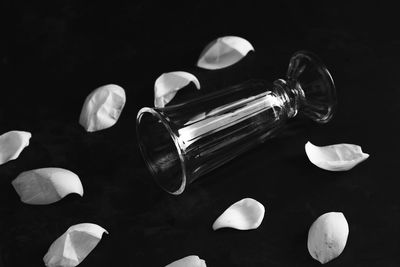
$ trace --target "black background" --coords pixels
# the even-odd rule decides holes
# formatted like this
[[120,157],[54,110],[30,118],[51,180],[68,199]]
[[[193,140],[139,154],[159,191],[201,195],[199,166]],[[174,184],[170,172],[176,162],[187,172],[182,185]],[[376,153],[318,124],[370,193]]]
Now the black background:
[[[326,1],[227,2],[199,1],[177,3],[156,1],[29,1],[16,0],[2,2],[3,33],[1,38],[0,133],[12,130],[23,130],[32,132],[31,143],[16,160],[0,166],[0,266],[43,266],[42,259],[51,243],[75,223],[89,222],[98,224],[110,232],[79,266],[163,266],[177,259],[194,254],[206,260],[208,266],[319,266],[307,251],[307,232],[312,222],[324,212],[342,211],[349,222],[350,233],[346,248],[329,266],[398,266],[400,262],[396,257],[400,247],[399,161],[400,65],[400,36],[396,24],[399,15],[395,7],[364,2],[342,4]],[[338,92],[338,110],[333,120],[324,126],[306,123],[292,129],[193,183],[179,196],[168,195],[156,186],[146,168],[138,150],[135,131],[135,115],[142,106],[152,106],[154,81],[161,73],[176,70],[190,71],[197,74],[206,92],[253,77],[271,80],[284,77],[290,56],[299,49],[311,50],[322,58],[332,73]],[[21,203],[10,182],[22,171],[51,166],[69,169],[78,174],[84,186],[85,196],[70,195],[55,204],[38,206]],[[117,124],[109,129],[89,134],[77,123],[84,98],[96,87],[113,82],[123,87],[127,95],[127,103]],[[250,41],[257,50],[236,65],[220,71],[206,71],[194,67],[198,57],[207,42],[224,35],[240,36]],[[317,168],[309,162],[304,151],[306,141],[319,145],[350,143],[361,145],[371,158],[350,171],[332,173]],[[224,229],[214,232],[211,228],[212,223],[228,206],[245,197],[253,197],[265,205],[266,213],[263,223],[257,230],[247,231]]]

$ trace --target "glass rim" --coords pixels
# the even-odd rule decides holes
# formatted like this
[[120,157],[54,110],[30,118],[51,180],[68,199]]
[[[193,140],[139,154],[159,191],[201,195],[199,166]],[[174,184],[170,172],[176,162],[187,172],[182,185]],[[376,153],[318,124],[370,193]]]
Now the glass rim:
[[[145,162],[153,177],[157,184],[165,191],[169,193],[174,195],[178,195],[182,193],[186,186],[187,176],[185,162],[183,153],[180,145],[178,136],[174,133],[169,124],[162,114],[159,113],[156,109],[148,107],[144,107],[139,110],[137,115],[136,122],[136,132],[138,140],[139,147],[142,154]],[[164,186],[160,183],[154,170],[150,163],[150,159],[147,153],[146,147],[143,145],[142,140],[140,136],[139,129],[140,123],[142,116],[147,113],[155,117],[160,120],[165,128],[169,134],[175,146],[178,155],[180,160],[181,172],[181,183],[179,188],[175,191],[170,191]]]

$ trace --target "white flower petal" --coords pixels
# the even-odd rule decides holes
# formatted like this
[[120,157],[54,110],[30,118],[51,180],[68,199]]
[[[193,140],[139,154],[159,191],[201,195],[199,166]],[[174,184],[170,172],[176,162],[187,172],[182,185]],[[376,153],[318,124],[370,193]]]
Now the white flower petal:
[[369,154],[363,153],[360,146],[351,144],[339,144],[320,147],[316,146],[309,142],[307,142],[305,146],[305,150],[307,155],[309,159],[312,163],[320,168],[331,171],[344,171],[349,170],[369,157]]
[[173,262],[165,266],[166,267],[206,267],[206,265],[205,261],[201,259],[197,256],[193,255],[191,255]]
[[177,91],[181,89],[187,85],[192,81],[199,90],[200,88],[200,83],[198,79],[192,74],[187,72],[181,71],[177,71],[173,72],[165,73],[159,76],[155,82],[154,89],[154,107],[163,107],[173,99],[177,92]]
[[20,197],[23,203],[41,205],[54,203],[71,193],[76,193],[83,197],[83,188],[80,180],[78,176],[72,172],[68,170],[60,168],[42,168],[24,172],[11,182],[13,186]]
[[349,232],[349,227],[346,219],[342,212],[330,212],[322,215],[312,224],[309,230],[308,236],[308,240],[307,244],[310,255],[321,263],[323,264],[328,262],[337,257],[341,254],[345,247],[347,240]]
[[202,52],[197,63],[197,66],[206,69],[219,69],[227,67],[234,64],[243,58],[250,51],[254,51],[254,48],[249,41],[240,37],[232,36],[225,36],[217,39],[208,44]]
[[25,147],[29,145],[29,141],[31,137],[31,133],[23,131],[10,131],[0,136],[0,165],[1,165],[11,160],[13,160],[17,158]]
[[83,107],[81,111],[79,122],[88,132],[92,132],[108,128],[114,125],[117,121],[124,107],[126,101],[126,97],[125,92],[123,88],[117,85],[109,84],[96,89],[88,95],[84,103]]
[[86,257],[96,246],[102,238],[103,233],[109,233],[104,229],[96,224],[88,223],[82,223],[70,227],[66,232],[53,242],[43,259],[46,266],[51,267],[69,267],[76,266],[82,262]]
[[237,202],[232,205],[221,215],[217,219],[212,226],[214,230],[227,227],[243,230],[255,229],[258,228],[264,218],[265,210],[264,206],[256,200],[250,198],[246,198]]

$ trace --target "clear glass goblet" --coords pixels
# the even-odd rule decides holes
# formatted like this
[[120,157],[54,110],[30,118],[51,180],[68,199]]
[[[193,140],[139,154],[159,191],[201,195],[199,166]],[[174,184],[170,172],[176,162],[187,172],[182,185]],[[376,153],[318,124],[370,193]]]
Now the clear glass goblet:
[[283,127],[287,120],[301,113],[319,123],[327,123],[332,117],[336,104],[336,92],[333,80],[327,68],[315,54],[305,51],[299,51],[294,54],[290,60],[286,79],[279,79],[272,83],[261,80],[251,80],[235,86],[224,89],[181,103],[161,108],[143,108],[138,112],[136,126],[140,149],[148,168],[158,184],[167,192],[177,195],[182,193],[187,185],[214,169],[220,166],[277,134]]

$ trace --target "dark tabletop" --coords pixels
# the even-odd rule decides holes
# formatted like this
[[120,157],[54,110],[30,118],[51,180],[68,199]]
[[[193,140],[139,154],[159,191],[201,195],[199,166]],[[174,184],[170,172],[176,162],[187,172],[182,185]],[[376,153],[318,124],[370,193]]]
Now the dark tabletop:
[[[327,265],[332,266],[399,266],[398,252],[400,247],[399,155],[400,37],[396,24],[398,19],[397,9],[383,4],[335,4],[331,1],[278,1],[271,3],[197,1],[180,3],[153,1],[30,1],[3,1],[2,17],[6,32],[1,37],[0,134],[12,130],[24,130],[32,133],[31,142],[18,159],[0,166],[0,266],[44,266],[42,259],[52,242],[72,225],[85,222],[95,223],[108,230],[98,245],[79,266],[163,266],[177,259],[194,254],[206,260],[208,266],[319,266],[307,251],[307,233],[312,222],[324,212],[342,211],[349,222],[349,238],[343,253]],[[135,130],[135,116],[142,106],[152,106],[154,81],[163,72],[185,70],[197,74],[205,91],[211,91],[252,78],[261,78],[271,81],[284,77],[290,56],[301,48],[313,51],[321,57],[332,73],[338,92],[338,109],[333,120],[323,126],[299,120],[283,134],[248,152],[190,185],[181,196],[169,195],[157,187],[146,168],[138,149]],[[85,191],[83,198],[73,193],[54,204],[39,206],[23,204],[10,183],[21,172],[42,167],[61,167],[72,171],[80,177]],[[96,87],[110,83],[118,84],[126,90],[127,103],[117,124],[109,129],[89,134],[77,123],[84,98]],[[256,50],[236,65],[220,71],[207,71],[194,67],[198,57],[207,42],[224,35],[240,36],[250,41]],[[310,163],[304,151],[306,141],[319,145],[342,143],[358,144],[370,155],[369,159],[347,172],[330,172],[319,169]],[[264,221],[258,229],[250,231],[223,229],[214,232],[211,227],[215,219],[231,204],[245,197],[251,197],[263,203],[266,209]]]

